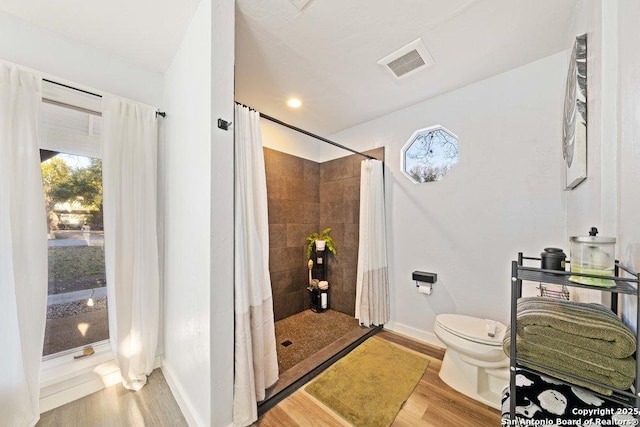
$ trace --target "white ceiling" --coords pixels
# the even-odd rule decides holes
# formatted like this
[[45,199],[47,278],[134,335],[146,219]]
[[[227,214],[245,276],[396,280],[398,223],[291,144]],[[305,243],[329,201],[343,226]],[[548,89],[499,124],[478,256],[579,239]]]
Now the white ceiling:
[[[274,117],[321,135],[329,135],[343,129],[544,57],[568,48],[568,30],[578,0],[312,0],[300,11],[293,3],[304,4],[299,0],[236,0],[236,99]],[[0,0],[0,10],[83,43],[120,56],[149,69],[165,72],[200,0],[47,0]],[[395,80],[377,61],[418,38],[422,38],[435,61],[435,65],[402,80]],[[286,99],[294,95],[302,98],[303,106],[296,111],[285,106]]]
[[127,59],[132,62],[143,67],[163,73],[170,63],[190,22],[199,0],[111,0],[107,1],[91,0],[0,0],[0,10],[47,29],[63,35],[72,40],[86,44]]
[[[328,135],[399,109],[528,63],[568,48],[568,33],[577,0],[312,0],[301,12],[288,0],[236,0],[236,100],[282,120],[321,135]],[[418,38],[422,38],[435,61],[435,65],[402,80],[396,80],[377,61]],[[293,111],[284,104],[289,96],[297,96],[303,100],[303,107]]]

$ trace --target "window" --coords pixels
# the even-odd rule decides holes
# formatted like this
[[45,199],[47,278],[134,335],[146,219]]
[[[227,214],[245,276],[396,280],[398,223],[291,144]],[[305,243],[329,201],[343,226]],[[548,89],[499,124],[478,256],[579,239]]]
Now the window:
[[443,127],[438,125],[416,131],[407,142],[402,149],[401,158],[401,170],[409,179],[415,183],[419,183],[439,181],[445,176],[458,161],[458,137]]
[[48,252],[49,262],[47,315],[43,356],[56,354],[109,339],[108,327],[103,225],[102,216],[102,164],[100,158],[100,117],[78,109],[68,108],[43,101],[42,108],[41,162],[48,226]]

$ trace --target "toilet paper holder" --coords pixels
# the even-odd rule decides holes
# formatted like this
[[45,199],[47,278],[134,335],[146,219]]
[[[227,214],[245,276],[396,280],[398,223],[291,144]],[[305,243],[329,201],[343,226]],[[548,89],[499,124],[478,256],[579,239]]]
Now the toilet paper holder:
[[412,278],[415,282],[419,292],[427,295],[431,294],[433,285],[437,280],[437,275],[436,273],[417,271],[412,272]]

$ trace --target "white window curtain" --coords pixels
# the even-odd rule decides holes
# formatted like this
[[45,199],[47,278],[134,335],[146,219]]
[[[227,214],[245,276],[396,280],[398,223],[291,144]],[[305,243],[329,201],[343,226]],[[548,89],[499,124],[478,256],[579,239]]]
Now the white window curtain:
[[126,388],[136,390],[143,386],[152,370],[158,341],[159,319],[159,273],[157,223],[157,120],[154,108],[111,97],[104,97],[103,102],[103,194],[105,241],[105,254],[110,342]]
[[266,389],[277,382],[278,374],[272,294],[269,270],[269,243],[266,183],[262,138],[259,123],[259,113],[242,106],[236,105],[235,116],[235,208],[235,346],[234,393],[234,425],[247,427],[257,419],[257,402],[264,399]]
[[40,390],[39,377],[44,338],[47,298],[47,228],[39,150],[39,112],[41,100],[41,79],[28,72],[0,63],[0,370],[0,426],[33,426],[39,419],[39,402]]
[[361,164],[360,214],[359,227],[359,243],[357,273],[355,317],[365,326],[386,324],[390,318],[390,311],[387,256],[386,251],[385,209],[384,196],[383,163],[378,160],[364,160]]

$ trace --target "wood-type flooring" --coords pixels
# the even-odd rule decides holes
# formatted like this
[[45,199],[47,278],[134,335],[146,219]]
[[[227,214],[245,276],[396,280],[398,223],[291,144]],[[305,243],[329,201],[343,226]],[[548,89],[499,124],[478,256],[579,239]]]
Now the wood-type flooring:
[[[387,331],[380,331],[376,336],[388,341],[429,356],[431,360],[425,373],[393,423],[393,427],[413,427],[417,426],[434,427],[489,427],[501,425],[499,411],[476,401],[454,390],[443,382],[438,375],[444,354],[442,350]],[[342,426],[350,425],[319,401],[304,391],[303,387],[265,413],[254,425],[254,427]],[[380,392],[384,392],[383,386]]]
[[[149,384],[137,393],[126,390],[120,385],[111,387],[43,414],[37,426],[187,426],[186,422],[159,369],[149,377]],[[422,378],[394,421],[393,426],[400,427],[430,426],[435,427],[487,427],[500,425],[500,415],[498,411],[456,392],[441,381],[438,375],[444,351],[387,331],[380,331],[376,336],[430,357],[431,361]],[[302,387],[264,414],[253,426],[259,427],[338,426],[350,425],[317,400],[305,392]]]

